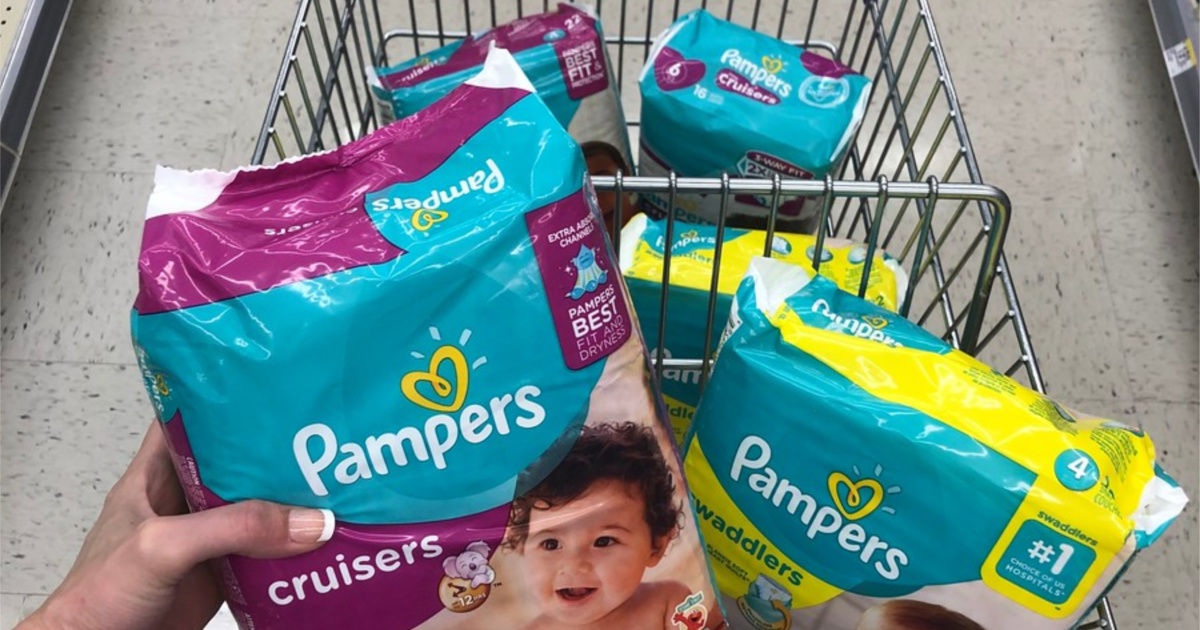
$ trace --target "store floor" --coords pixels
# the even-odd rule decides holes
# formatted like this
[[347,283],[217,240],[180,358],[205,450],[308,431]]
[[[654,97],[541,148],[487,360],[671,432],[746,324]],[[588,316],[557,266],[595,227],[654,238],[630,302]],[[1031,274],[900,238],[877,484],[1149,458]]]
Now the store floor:
[[[76,1],[40,105],[23,162],[2,217],[2,434],[0,605],[5,630],[38,604],[62,578],[100,507],[106,490],[121,472],[151,419],[127,332],[141,222],[156,162],[185,167],[231,166],[248,160],[292,12],[290,0],[244,2],[173,0]],[[1160,445],[1162,461],[1194,499],[1200,500],[1198,360],[1198,190],[1146,3],[1085,0],[982,2],[975,0],[931,0],[985,179],[1010,193],[1016,213],[1006,248],[1050,391],[1069,406],[1142,423]],[[1127,630],[1193,630],[1198,626],[1198,510],[1194,505],[1168,535],[1136,562],[1112,595],[1121,627]]]

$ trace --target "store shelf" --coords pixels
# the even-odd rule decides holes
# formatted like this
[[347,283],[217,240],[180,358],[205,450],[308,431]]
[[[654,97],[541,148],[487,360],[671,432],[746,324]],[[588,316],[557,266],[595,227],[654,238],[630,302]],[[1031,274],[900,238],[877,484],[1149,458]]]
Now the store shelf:
[[1200,13],[1196,0],[1149,0],[1168,74],[1171,76],[1172,85],[1181,115],[1191,154],[1194,168],[1200,171],[1200,71],[1197,66],[1196,48],[1200,41],[1200,27],[1197,20]]
[[30,123],[72,2],[68,0],[23,0],[10,2],[0,2],[0,50],[3,54],[3,73],[0,79],[0,187],[0,209],[6,197],[13,174],[17,168]]

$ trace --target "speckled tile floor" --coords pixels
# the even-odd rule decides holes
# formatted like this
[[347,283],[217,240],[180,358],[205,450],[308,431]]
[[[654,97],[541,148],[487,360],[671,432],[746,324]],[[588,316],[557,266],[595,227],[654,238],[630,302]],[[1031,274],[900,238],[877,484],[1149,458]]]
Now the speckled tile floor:
[[[0,625],[5,630],[35,607],[63,576],[108,487],[124,467],[149,416],[129,346],[127,316],[135,289],[134,259],[155,162],[187,167],[231,166],[248,159],[292,10],[292,1],[77,0],[37,114],[24,161],[1,219],[2,471],[0,478]],[[1200,497],[1200,320],[1198,304],[1198,191],[1145,2],[1099,0],[1015,1],[931,0],[985,179],[1009,192],[1017,211],[1006,249],[1051,392],[1070,406],[1140,422],[1159,442],[1163,462],[1194,499]],[[1194,630],[1198,625],[1198,510],[1193,506],[1163,540],[1137,561],[1113,594],[1113,602],[1124,630]]]

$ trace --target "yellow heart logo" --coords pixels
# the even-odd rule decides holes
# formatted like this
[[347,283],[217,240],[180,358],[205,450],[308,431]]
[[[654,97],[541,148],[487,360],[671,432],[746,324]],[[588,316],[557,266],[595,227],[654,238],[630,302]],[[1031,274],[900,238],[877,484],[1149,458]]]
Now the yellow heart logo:
[[170,396],[170,390],[163,375],[160,373],[155,375],[154,380],[154,388],[157,393],[162,396]]
[[888,320],[881,316],[862,316],[862,320],[876,329],[882,329],[888,325]]
[[440,210],[425,208],[420,208],[413,212],[412,221],[413,227],[417,230],[423,232],[428,230],[438,223],[444,220],[448,217],[448,213]]
[[[872,513],[881,503],[883,499],[883,487],[877,480],[868,478],[853,482],[843,473],[835,472],[828,477],[828,486],[830,494],[838,510],[849,520],[853,521],[858,520]],[[864,500],[863,492],[870,490],[870,498]],[[845,486],[845,503],[843,503],[841,488]]]
[[778,73],[783,67],[783,61],[779,58],[764,56],[762,59],[762,67],[769,73],[774,74]]
[[[440,412],[455,412],[462,406],[468,389],[468,371],[466,358],[458,348],[450,345],[439,348],[431,357],[428,370],[410,372],[403,377],[400,387],[403,393],[410,401],[427,409]],[[449,400],[449,404],[429,399],[416,388],[422,383],[428,383],[438,398]],[[440,374],[443,362],[449,362],[453,368],[454,380],[448,380]]]

